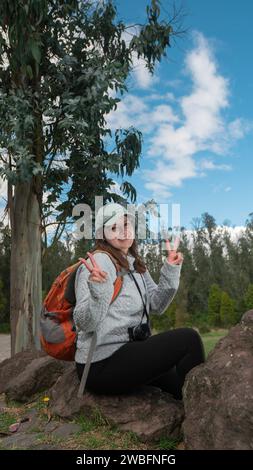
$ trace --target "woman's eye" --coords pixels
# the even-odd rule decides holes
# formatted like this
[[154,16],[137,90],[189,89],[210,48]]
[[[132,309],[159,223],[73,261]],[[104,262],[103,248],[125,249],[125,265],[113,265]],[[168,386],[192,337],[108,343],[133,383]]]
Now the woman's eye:
[[[115,231],[116,230],[116,226],[114,227],[112,227],[112,231]],[[126,222],[125,221],[124,226],[128,226],[128,222]]]

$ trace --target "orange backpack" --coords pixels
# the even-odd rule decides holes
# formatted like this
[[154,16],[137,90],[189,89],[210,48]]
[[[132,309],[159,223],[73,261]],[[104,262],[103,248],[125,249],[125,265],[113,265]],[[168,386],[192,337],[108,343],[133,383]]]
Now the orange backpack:
[[[69,361],[74,361],[75,356],[77,335],[73,319],[73,312],[76,302],[74,285],[77,270],[83,262],[83,258],[79,258],[80,261],[61,272],[52,285],[45,299],[44,299],[40,317],[40,324],[41,332],[40,339],[41,345],[45,352],[51,356],[57,359]],[[122,276],[118,274],[121,270],[120,266],[110,253],[102,250],[96,250],[90,253],[105,252],[110,257],[116,267],[117,277],[114,283],[114,292],[110,304],[116,299],[122,287]],[[84,259],[89,260],[88,256]]]

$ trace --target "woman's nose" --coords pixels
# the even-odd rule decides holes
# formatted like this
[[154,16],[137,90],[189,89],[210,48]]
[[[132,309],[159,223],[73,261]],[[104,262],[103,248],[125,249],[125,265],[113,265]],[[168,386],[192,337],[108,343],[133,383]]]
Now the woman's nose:
[[119,231],[119,238],[124,238],[122,237],[126,238],[131,235],[131,231],[129,227],[123,227],[125,228],[120,228]]
[[126,230],[120,230],[118,236],[119,234],[119,238],[122,238],[125,237],[123,238],[127,237],[128,233],[128,231]]

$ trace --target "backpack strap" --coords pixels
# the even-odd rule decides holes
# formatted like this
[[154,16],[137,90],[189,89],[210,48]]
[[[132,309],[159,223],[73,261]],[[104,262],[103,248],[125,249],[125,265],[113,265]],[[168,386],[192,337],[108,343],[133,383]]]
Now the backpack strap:
[[[73,265],[66,269],[66,273],[68,273],[70,269],[72,272],[69,277],[65,290],[64,297],[70,304],[74,305],[76,301],[75,290],[75,281],[77,269],[79,268],[82,263],[82,258],[79,258],[79,261]],[[115,258],[110,254],[104,250],[96,250],[92,253],[98,252],[102,252],[107,253],[110,257],[115,266],[116,272],[117,277],[114,283],[114,291],[113,296],[111,300],[111,303],[116,299],[121,289],[122,285],[122,281],[118,279],[121,274],[121,267]],[[86,256],[84,259],[88,260],[90,258]]]
[[111,253],[110,253],[105,250],[102,250],[98,249],[90,253],[93,254],[98,252],[105,253],[110,257],[112,261],[115,266],[117,274],[118,276],[118,272],[122,271],[121,270],[121,266],[120,265]]
[[[82,398],[84,393],[86,383],[89,371],[91,364],[92,357],[96,347],[97,341],[97,332],[95,331],[94,330],[87,359],[84,369],[79,387],[77,396],[79,397],[77,398]],[[121,272],[121,267],[114,257],[111,254],[104,250],[96,250],[91,253],[93,254],[97,252],[103,252],[107,254],[111,259],[114,264],[116,269],[117,277],[114,283],[114,292],[110,304],[116,299],[120,292],[123,284],[123,277],[117,274]]]
[[86,383],[91,363],[91,361],[94,351],[96,347],[97,341],[97,332],[95,331],[94,330],[93,334],[90,347],[88,354],[87,361],[85,365],[81,380],[77,394],[78,398],[82,398],[84,393]]
[[64,297],[69,303],[73,305],[76,303],[75,286],[75,281],[77,270],[81,264],[80,260],[79,262],[78,262],[74,265],[71,266],[72,270],[72,273],[71,273],[67,282],[66,289],[65,287]]

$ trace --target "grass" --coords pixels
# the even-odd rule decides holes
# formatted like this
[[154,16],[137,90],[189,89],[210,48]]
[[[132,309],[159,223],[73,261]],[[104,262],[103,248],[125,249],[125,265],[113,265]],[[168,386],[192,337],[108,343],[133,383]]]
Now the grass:
[[[200,333],[200,335],[203,341],[206,357],[207,359],[208,354],[213,350],[217,342],[223,337],[227,335],[228,331],[229,330],[225,329],[220,328],[220,329],[211,330],[210,332],[206,333]],[[158,332],[153,327],[153,334],[157,334]]]
[[[36,434],[36,445],[42,445],[46,444],[56,446],[60,449],[74,450],[91,449],[99,450],[100,449],[115,449],[119,450],[124,449],[126,450],[131,449],[152,449],[151,445],[142,443],[135,433],[119,430],[117,426],[109,423],[103,418],[98,409],[94,409],[92,414],[89,418],[83,415],[79,415],[71,420],[65,420],[61,418],[54,417],[52,421],[58,421],[62,424],[69,422],[80,424],[81,429],[69,437],[62,439],[55,436],[53,432],[51,434],[43,432],[41,428],[37,426],[32,427],[27,433]],[[47,409],[47,405],[43,400],[46,394],[42,393],[37,396],[31,403],[23,404],[10,400],[6,401],[6,405],[0,414],[0,449],[4,451],[4,442],[2,433],[8,433],[9,427],[12,424],[19,421],[21,417],[27,414],[28,410],[35,409],[38,414],[39,421],[43,424],[43,421],[48,420]],[[3,402],[5,396],[3,393],[0,397]]]
[[182,438],[176,439],[169,438],[164,436],[165,437],[161,437],[158,442],[154,448],[156,450],[173,450],[177,449],[178,445],[182,442],[183,438],[183,436],[180,437]]
[[[109,449],[122,450],[171,450],[179,448],[183,448],[183,437],[177,440],[164,436],[157,441],[146,443],[141,442],[136,434],[132,432],[122,431],[115,425],[109,423],[101,415],[97,408],[89,418],[83,415],[77,416],[71,421],[80,425],[81,429],[76,433],[65,439],[58,438],[53,434],[47,434],[43,432],[38,428],[31,429],[30,432],[35,432],[38,436],[38,444],[48,444],[53,446],[57,445],[59,449],[79,450],[86,449],[105,450]],[[8,432],[9,427],[12,423],[17,422],[30,408],[35,408],[40,416],[41,421],[48,420],[48,403],[43,400],[48,396],[46,391],[33,397],[33,401],[29,404],[21,404],[15,401],[7,400],[6,407],[0,415],[0,433]],[[222,329],[217,329],[201,335],[205,349],[206,357],[220,339],[226,335],[228,330]],[[3,449],[3,441],[0,437],[0,449]],[[56,420],[63,423],[67,421],[56,417]]]
[[210,333],[201,334],[201,338],[202,338],[205,350],[206,356],[207,357],[209,353],[210,352],[211,352],[219,340],[226,335],[227,335],[228,330],[224,329],[217,329],[219,330],[215,330],[208,332]]
[[[141,442],[138,436],[133,432],[120,430],[117,425],[111,424],[100,415],[99,411],[95,409],[93,413],[90,417],[79,415],[70,420],[58,419],[61,423],[68,422],[72,422],[80,425],[81,429],[69,437],[64,439],[58,438],[52,434],[45,433],[38,427],[30,429],[29,433],[36,433],[36,445],[43,445],[47,444],[60,449],[73,450],[91,449],[98,450],[151,450],[176,449],[178,445],[182,444],[182,438],[174,440],[165,436],[153,442],[145,443]],[[44,420],[46,410],[43,401],[43,395],[37,397],[37,401],[30,404],[19,404],[10,401],[0,416],[0,433],[7,432],[10,425],[20,419],[30,409],[35,407],[41,420]],[[4,451],[4,441],[0,438],[0,449]],[[0,396],[3,400],[4,395]]]
[[4,433],[8,433],[10,425],[15,423],[17,420],[16,415],[12,413],[5,411],[7,412],[2,412],[0,415],[0,432]]
[[[44,432],[38,427],[30,429],[29,433],[36,433],[36,446],[47,444],[60,449],[73,450],[91,449],[98,450],[131,450],[174,449],[178,446],[183,439],[175,440],[166,437],[162,437],[157,441],[146,443],[141,442],[138,436],[133,432],[120,430],[117,425],[111,424],[100,415],[99,411],[95,409],[93,413],[90,417],[79,415],[70,420],[58,419],[61,423],[67,422],[71,422],[79,424],[81,428],[79,431],[68,437],[63,439],[55,437],[54,433],[50,434]],[[30,404],[17,404],[17,402],[9,402],[4,411],[0,416],[0,433],[8,432],[9,425],[17,421],[32,408],[36,409],[41,420],[44,420],[46,410],[43,401],[43,395],[37,397],[37,401]],[[4,441],[0,438],[0,449],[4,451]],[[3,400],[4,395],[0,396]]]
[[125,449],[149,449],[148,445],[141,442],[136,434],[132,432],[122,431],[114,424],[111,424],[95,413],[94,415],[89,418],[82,415],[77,416],[72,422],[79,424],[82,428],[71,437],[65,445],[69,449],[97,449],[95,450],[104,449],[116,449],[120,450]]

